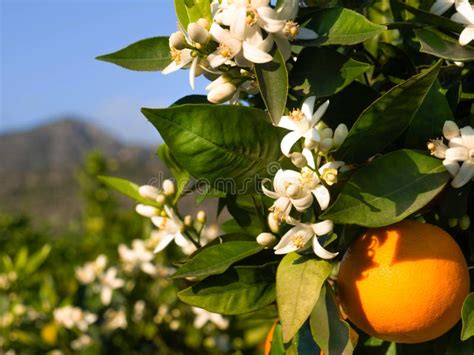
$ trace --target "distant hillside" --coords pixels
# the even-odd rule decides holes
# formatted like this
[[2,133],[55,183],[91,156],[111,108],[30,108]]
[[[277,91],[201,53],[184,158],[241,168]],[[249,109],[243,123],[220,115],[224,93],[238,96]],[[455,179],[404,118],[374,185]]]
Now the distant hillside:
[[[105,157],[116,160],[119,168],[112,175],[127,178],[139,184],[144,184],[156,177],[163,170],[168,177],[167,169],[154,153],[154,147],[149,148],[125,145],[93,125],[75,120],[65,119],[24,132],[0,135],[0,212],[17,213],[25,213],[31,216],[37,221],[46,221],[57,225],[66,223],[81,215],[81,203],[78,193],[78,186],[75,174],[89,151],[97,150],[103,153]],[[185,209],[188,213],[196,207],[189,201]],[[206,205],[206,210],[213,209],[214,203],[210,200]]]

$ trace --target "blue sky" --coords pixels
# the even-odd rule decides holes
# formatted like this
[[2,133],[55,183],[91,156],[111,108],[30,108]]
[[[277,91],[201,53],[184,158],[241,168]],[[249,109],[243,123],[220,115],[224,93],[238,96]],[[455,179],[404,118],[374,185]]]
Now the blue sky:
[[[1,101],[0,132],[29,128],[60,117],[71,116],[94,122],[120,138],[137,143],[158,143],[159,137],[139,111],[140,107],[165,107],[182,96],[192,93],[187,80],[187,72],[181,72],[165,76],[160,73],[133,72],[105,63],[94,60],[95,56],[114,51],[140,39],[161,35],[166,36],[177,29],[172,0],[1,0]],[[203,93],[204,81],[199,81],[196,93]]]

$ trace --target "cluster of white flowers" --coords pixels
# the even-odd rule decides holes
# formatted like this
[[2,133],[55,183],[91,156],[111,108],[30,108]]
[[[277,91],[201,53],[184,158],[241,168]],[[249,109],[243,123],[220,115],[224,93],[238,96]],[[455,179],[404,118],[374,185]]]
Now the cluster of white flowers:
[[200,329],[209,322],[214,324],[218,329],[224,330],[228,328],[229,324],[229,320],[225,318],[219,314],[210,312],[204,309],[196,307],[192,307],[192,311],[196,316],[193,324],[196,329]]
[[462,187],[470,181],[474,179],[474,129],[470,126],[466,126],[460,129],[456,123],[452,121],[446,121],[443,128],[443,133],[444,137],[448,142],[447,146],[444,142],[443,138],[435,139],[428,142],[428,148],[435,157],[443,159],[443,164],[453,177],[451,185],[456,188]]
[[[341,146],[348,134],[348,128],[343,124],[339,125],[334,132],[320,121],[330,103],[327,101],[314,112],[316,97],[312,96],[305,100],[301,109],[295,109],[288,115],[281,118],[279,126],[292,131],[283,138],[281,145],[281,149],[284,155],[291,158],[294,165],[301,169],[300,171],[288,170],[279,170],[276,174],[273,181],[274,191],[269,190],[265,185],[270,181],[266,178],[262,184],[264,194],[276,200],[270,209],[268,222],[271,231],[275,233],[279,231],[279,225],[284,222],[294,225],[281,239],[274,248],[276,254],[283,254],[308,248],[312,242],[312,247],[315,254],[324,259],[334,258],[337,254],[329,252],[322,247],[318,237],[330,235],[333,229],[333,222],[328,220],[316,223],[302,223],[296,218],[291,215],[293,207],[297,213],[302,213],[311,207],[315,198],[321,210],[325,210],[330,202],[330,193],[328,187],[337,182],[338,171],[344,167],[344,162],[333,160],[330,154]],[[276,238],[272,238],[268,233],[262,233],[256,241],[268,245],[276,243]],[[304,142],[302,152],[289,153],[292,149],[302,138]]]
[[68,329],[72,329],[76,328],[81,331],[84,332],[88,330],[89,325],[93,324],[97,319],[97,315],[89,312],[85,311],[78,307],[69,306],[65,306],[60,308],[55,309],[53,314],[56,322],[60,325]]
[[291,56],[291,41],[297,39],[310,40],[318,37],[316,33],[308,29],[301,27],[294,21],[298,11],[298,0],[285,0],[276,8],[270,7],[270,0],[214,0],[211,5],[212,21],[203,18],[189,24],[186,29],[181,29],[171,35],[169,41],[171,58],[173,62],[163,70],[164,75],[183,68],[190,68],[189,76],[190,84],[194,90],[195,78],[203,73],[213,81],[207,88],[209,101],[215,103],[222,103],[230,100],[232,104],[238,101],[241,90],[252,94],[258,92],[252,68],[253,64],[269,63],[273,58],[271,52],[276,44],[286,61]]
[[131,273],[138,269],[149,275],[153,276],[157,274],[158,269],[152,262],[155,255],[148,247],[144,240],[136,239],[132,241],[131,249],[124,244],[119,244],[118,251],[119,255],[124,271]]
[[105,305],[110,304],[114,290],[123,287],[125,283],[124,280],[117,277],[118,269],[115,267],[110,267],[106,270],[107,263],[107,259],[105,255],[99,255],[96,260],[86,263],[81,267],[77,267],[75,271],[76,277],[80,283],[87,285],[98,281],[94,284],[94,288],[99,291],[101,302]]
[[459,36],[459,41],[460,45],[464,46],[470,43],[474,38],[474,6],[470,4],[469,0],[437,0],[431,7],[430,11],[435,14],[440,15],[444,13],[448,10],[454,5],[455,5],[456,12],[451,16],[451,19],[456,22],[460,23],[466,26]]

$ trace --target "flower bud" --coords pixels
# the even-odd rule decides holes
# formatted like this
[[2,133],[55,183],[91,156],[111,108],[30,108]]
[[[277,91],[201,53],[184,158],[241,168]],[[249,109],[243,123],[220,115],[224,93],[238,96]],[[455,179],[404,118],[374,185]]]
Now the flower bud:
[[295,198],[301,193],[301,189],[300,186],[293,184],[292,184],[288,186],[286,190],[287,195],[291,198]]
[[277,239],[273,234],[269,233],[261,233],[257,236],[256,240],[258,244],[266,248],[268,248],[272,247],[276,244],[277,240]]
[[317,148],[319,143],[311,139],[307,138],[305,138],[304,143],[304,147],[311,150]]
[[157,198],[156,197],[156,202],[161,206],[163,206],[164,205],[166,201],[166,197],[162,194],[159,194]]
[[305,167],[307,165],[307,161],[305,157],[301,153],[297,152],[295,152],[290,155],[292,163],[296,166],[296,167],[301,168]]
[[138,190],[139,194],[144,198],[150,199],[152,200],[156,200],[159,194],[159,190],[155,187],[150,185],[142,185],[144,186],[140,186]]
[[332,138],[333,136],[333,130],[331,128],[327,127],[328,128],[324,128],[320,133],[320,137],[322,141],[323,140],[327,138]]
[[348,136],[348,129],[346,125],[344,124],[339,124],[335,130],[333,140],[334,140],[334,144],[336,147],[340,147]]
[[268,225],[270,230],[274,233],[278,233],[280,228],[280,223],[272,211],[268,216],[267,219]]
[[458,218],[449,218],[448,221],[448,226],[451,228],[453,228],[457,226],[458,222]]
[[321,151],[326,152],[330,150],[332,148],[333,144],[334,143],[332,138],[324,138],[320,143],[319,147]]
[[149,218],[159,215],[160,211],[156,208],[155,207],[143,204],[138,204],[135,209],[137,213],[141,215],[142,216]]
[[467,215],[462,216],[459,220],[459,228],[463,231],[469,229],[471,223],[469,215],[465,214]]
[[188,25],[187,31],[189,36],[192,41],[201,44],[206,44],[210,39],[210,35],[206,28],[195,22],[193,22]]
[[196,219],[199,223],[203,224],[207,223],[206,222],[207,217],[205,211],[201,210],[197,212]]
[[237,89],[236,86],[229,82],[228,82],[217,86],[210,91],[207,96],[208,101],[216,104],[223,103],[230,100],[234,95]]
[[169,43],[170,47],[177,49],[177,50],[181,50],[185,48],[186,44],[185,36],[184,36],[183,32],[179,31],[172,33],[170,37],[169,38]]
[[163,192],[165,196],[173,196],[176,192],[176,188],[175,184],[172,180],[168,179],[167,179],[163,181]]
[[193,222],[192,216],[191,215],[187,215],[184,217],[183,224],[187,227],[188,227],[192,226]]
[[449,121],[445,121],[443,128],[443,135],[447,138],[445,139],[451,140],[451,139],[460,135],[460,131],[459,128],[455,122],[453,121],[447,120]]
[[197,23],[201,26],[206,29],[210,29],[210,25],[209,21],[205,18],[201,18],[199,19],[198,19]]

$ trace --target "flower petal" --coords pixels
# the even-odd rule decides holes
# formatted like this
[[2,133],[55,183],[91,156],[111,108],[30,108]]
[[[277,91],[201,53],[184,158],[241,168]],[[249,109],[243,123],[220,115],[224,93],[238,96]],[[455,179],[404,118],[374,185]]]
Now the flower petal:
[[320,134],[319,133],[317,129],[313,128],[311,128],[304,134],[304,138],[311,140],[315,142],[320,142],[321,140]]
[[299,27],[299,29],[297,37],[298,40],[313,40],[318,38],[319,36],[316,32],[310,29],[302,27]]
[[230,26],[230,30],[232,33],[233,37],[238,39],[240,40],[244,40],[247,25],[246,22],[246,16],[247,10],[245,6],[240,6],[240,7],[236,9],[233,13],[232,22]]
[[474,26],[472,25],[468,26],[467,26],[461,33],[459,37],[459,44],[462,46],[464,46],[468,44],[473,40],[474,40]]
[[277,18],[278,16],[276,12],[272,8],[268,7],[261,7],[257,9],[258,16],[257,19],[257,24],[262,28],[269,33],[273,33],[280,32],[286,26],[286,21]]
[[277,126],[288,130],[295,131],[299,128],[298,127],[295,122],[295,121],[290,118],[289,116],[282,116]]
[[330,220],[324,220],[324,221],[313,224],[311,226],[314,232],[317,236],[321,236],[326,235],[332,232],[333,231],[334,223]]
[[193,59],[189,74],[189,79],[190,85],[193,91],[195,88],[195,83],[196,69],[198,64],[199,58],[197,57]]
[[290,199],[292,204],[298,212],[303,212],[311,206],[313,202],[313,196],[310,194],[308,194],[300,198],[294,199]]
[[174,238],[175,236],[176,235],[172,234],[162,231],[164,232],[160,233],[160,240],[158,244],[154,250],[154,253],[157,253],[161,251],[167,247]]
[[291,44],[288,40],[288,39],[277,36],[273,36],[273,38],[283,57],[286,62],[290,57],[291,55]]
[[289,156],[289,153],[294,144],[303,136],[298,132],[290,132],[283,138],[280,145],[282,153],[286,156]]
[[443,164],[448,172],[450,173],[450,175],[454,177],[458,172],[460,168],[460,166],[458,162],[449,160],[448,159],[444,159],[443,162]]
[[183,236],[181,232],[177,232],[174,239],[175,242],[178,246],[183,247],[187,246],[189,243],[189,241]]
[[313,169],[315,169],[315,162],[314,157],[310,149],[304,148],[303,147],[302,154],[306,159],[308,167],[309,166]]
[[328,100],[327,99],[316,111],[312,116],[311,121],[311,125],[314,126],[322,117],[325,113],[329,105],[330,101]]
[[458,188],[463,186],[471,180],[474,176],[474,163],[470,162],[471,161],[467,161],[463,163],[455,177],[451,183],[451,184],[454,188]]
[[261,185],[263,193],[267,196],[271,198],[276,199],[280,197],[281,196],[277,193],[266,188],[264,184],[268,181],[270,181],[269,179],[265,179],[262,181],[262,185]]
[[469,152],[467,148],[465,147],[456,147],[452,148],[448,148],[445,153],[446,160],[447,159],[453,161],[463,161],[467,160],[469,156]]
[[301,109],[302,112],[305,116],[307,120],[311,120],[312,115],[313,117],[314,107],[316,98],[315,96],[311,96],[307,98],[306,98],[303,103]]
[[456,0],[455,3],[456,11],[464,17],[468,22],[467,24],[473,24],[474,22],[474,10],[472,5],[471,5],[469,0]]
[[464,146],[468,149],[474,149],[474,130],[472,127],[468,126],[461,128],[460,131],[463,143]]
[[313,239],[313,250],[316,255],[321,258],[327,260],[331,259],[337,256],[340,253],[334,253],[330,252],[323,248],[319,242],[318,238],[315,236]]
[[440,15],[447,11],[450,7],[454,4],[455,0],[437,0],[432,6],[430,9],[430,12],[437,15]]
[[318,185],[312,192],[313,194],[316,198],[321,208],[321,210],[325,210],[329,205],[330,201],[330,194],[328,189],[323,185]]
[[257,64],[270,62],[273,58],[271,55],[258,48],[258,47],[246,41],[244,42],[243,43],[243,54],[246,59],[253,63],[259,63]]

